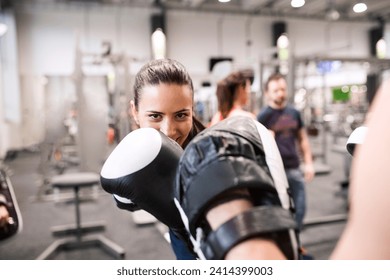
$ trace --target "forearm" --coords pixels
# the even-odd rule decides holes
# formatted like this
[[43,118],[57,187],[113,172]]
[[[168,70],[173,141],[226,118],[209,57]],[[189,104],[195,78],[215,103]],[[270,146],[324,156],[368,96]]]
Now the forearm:
[[371,107],[371,113],[370,118],[367,123],[368,131],[363,144],[358,146],[354,153],[354,159],[351,172],[350,197],[350,212],[346,229],[331,258],[338,259],[373,259],[377,260],[390,258],[390,250],[388,244],[390,232],[390,225],[386,222],[384,217],[390,210],[390,190],[389,186],[390,174],[387,169],[390,164],[389,150],[390,136],[390,131],[386,128],[389,122],[390,118],[388,107],[390,100],[390,80],[382,85],[381,89],[377,94]]
[[[225,258],[226,260],[241,259],[286,259],[286,258],[277,245],[275,241],[260,237],[255,237],[239,243],[235,246],[226,254]],[[206,217],[212,229],[215,230],[221,225],[230,219],[253,207],[253,205],[250,201],[243,199],[238,199],[217,206],[213,208],[207,213]]]
[[314,177],[315,176],[315,172],[313,163],[313,159],[309,141],[308,137],[303,127],[299,132],[299,146],[302,154],[304,165],[304,173],[305,179],[307,182],[311,181]]
[[300,144],[300,148],[302,153],[303,161],[305,164],[306,165],[312,165],[313,163],[313,159],[311,150],[310,145],[308,139],[302,139]]

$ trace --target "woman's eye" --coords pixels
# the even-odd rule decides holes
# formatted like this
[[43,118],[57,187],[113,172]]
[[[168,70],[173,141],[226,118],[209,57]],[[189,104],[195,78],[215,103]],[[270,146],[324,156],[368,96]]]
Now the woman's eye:
[[187,113],[178,113],[176,116],[177,118],[181,120],[181,119],[185,119],[188,115]]
[[150,114],[149,117],[150,118],[153,120],[158,120],[162,117],[158,114]]

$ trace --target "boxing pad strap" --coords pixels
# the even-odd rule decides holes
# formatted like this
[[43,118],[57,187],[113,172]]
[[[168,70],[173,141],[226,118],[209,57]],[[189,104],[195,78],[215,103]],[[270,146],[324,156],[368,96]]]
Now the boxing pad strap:
[[276,206],[259,206],[251,209],[231,219],[223,224],[217,229],[209,233],[205,240],[200,245],[201,250],[206,258],[216,260],[223,259],[227,252],[234,246],[243,241],[256,236],[260,236],[274,240],[288,259],[292,259],[296,258],[293,247],[288,236],[287,230],[296,228],[296,223],[293,218],[290,211]]

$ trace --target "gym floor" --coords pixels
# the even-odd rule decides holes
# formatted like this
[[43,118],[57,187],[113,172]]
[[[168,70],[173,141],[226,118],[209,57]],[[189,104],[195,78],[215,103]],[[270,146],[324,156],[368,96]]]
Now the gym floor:
[[[58,225],[71,224],[75,222],[75,209],[71,199],[73,192],[55,192],[49,186],[42,184],[42,179],[38,171],[40,156],[38,151],[19,151],[15,159],[5,161],[6,167],[16,194],[23,219],[23,231],[12,238],[0,243],[0,260],[34,260],[53,242],[58,238],[52,235],[51,228]],[[141,225],[135,222],[132,214],[126,211],[120,210],[116,207],[110,195],[104,192],[98,185],[93,188],[83,190],[79,193],[83,201],[80,205],[82,222],[104,221],[105,229],[100,233],[122,247],[125,251],[125,259],[132,260],[174,260],[175,258],[168,242],[164,237],[165,228],[162,224],[154,222]],[[345,154],[329,147],[325,153],[326,163],[330,168],[330,173],[316,176],[313,181],[306,185],[307,197],[307,208],[306,221],[325,221],[327,217],[333,217],[347,214],[347,201],[345,191],[341,188],[340,183],[345,180]],[[345,221],[338,221],[307,227],[301,232],[301,241],[303,246],[314,259],[321,260],[329,258],[345,225]],[[84,259],[101,260],[114,258],[98,247],[79,249],[58,252],[53,258],[62,260],[73,259],[79,260]],[[324,149],[322,145],[314,140],[312,146],[315,154]],[[317,158],[317,162],[323,162],[321,158]],[[71,169],[64,172],[72,172]]]

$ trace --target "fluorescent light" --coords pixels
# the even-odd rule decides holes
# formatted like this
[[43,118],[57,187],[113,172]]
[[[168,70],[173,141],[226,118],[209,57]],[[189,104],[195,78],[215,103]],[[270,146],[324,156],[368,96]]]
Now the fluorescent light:
[[378,58],[383,59],[386,57],[387,48],[386,41],[382,38],[376,43],[376,54]]
[[153,33],[151,37],[152,44],[152,48],[154,59],[158,59],[165,58],[166,52],[166,37],[162,30],[163,29],[157,28]]
[[219,0],[219,2],[224,3],[230,2],[232,0]]
[[366,11],[367,9],[367,5],[364,3],[358,3],[353,6],[353,11],[356,13],[361,13]]
[[326,17],[327,19],[335,21],[339,19],[340,17],[340,13],[335,9],[334,8],[330,9],[326,14]]
[[294,8],[299,8],[303,6],[304,6],[305,2],[305,0],[292,0],[291,2],[291,6]]
[[288,48],[289,46],[289,40],[287,35],[286,34],[282,34],[277,40],[278,56],[278,58],[282,61],[286,61],[288,60],[289,52]]
[[289,40],[286,34],[282,34],[277,40],[277,47],[280,48],[288,48],[289,44]]

